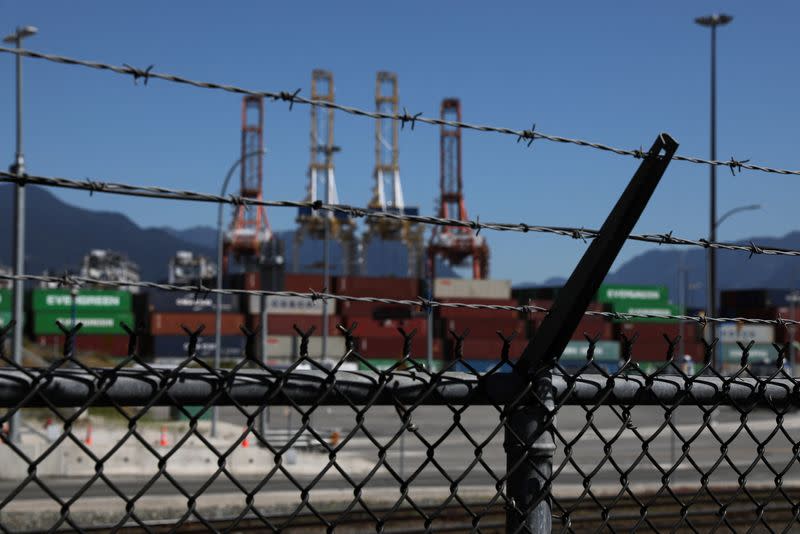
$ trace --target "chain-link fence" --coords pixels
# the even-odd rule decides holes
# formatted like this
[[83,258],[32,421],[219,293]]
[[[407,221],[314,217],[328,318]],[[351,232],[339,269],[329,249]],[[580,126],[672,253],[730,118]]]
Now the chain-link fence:
[[[342,328],[347,352],[338,360],[322,364],[308,349],[308,332],[301,335],[300,359],[282,370],[263,364],[256,354],[255,334],[247,332],[247,350],[229,369],[213,369],[193,353],[198,334],[189,335],[189,355],[173,368],[159,370],[138,356],[138,333],[130,332],[130,355],[113,368],[89,368],[72,349],[75,331],[67,331],[63,356],[40,368],[21,368],[3,354],[0,381],[1,422],[6,423],[16,411],[26,411],[20,442],[3,439],[0,526],[5,531],[117,528],[156,530],[196,527],[218,530],[332,530],[345,527],[381,531],[544,531],[551,525],[557,531],[654,529],[708,531],[715,529],[785,531],[796,529],[800,510],[796,488],[799,418],[795,412],[800,384],[785,368],[787,347],[776,346],[769,376],[759,376],[749,365],[748,346],[743,344],[740,370],[726,377],[710,368],[713,346],[707,347],[706,363],[689,372],[675,353],[676,340],[665,340],[661,364],[644,371],[634,342],[624,342],[621,365],[613,374],[594,356],[596,342],[589,338],[586,361],[578,368],[560,364],[521,373],[516,361],[522,344],[499,338],[496,365],[480,373],[459,355],[470,338],[456,337],[452,357],[441,371],[431,372],[410,353],[412,333],[397,336],[397,363],[385,371],[374,368],[366,356],[354,350],[356,331]],[[207,415],[214,405],[222,411],[218,438],[208,438]],[[362,371],[345,371],[356,363]]]

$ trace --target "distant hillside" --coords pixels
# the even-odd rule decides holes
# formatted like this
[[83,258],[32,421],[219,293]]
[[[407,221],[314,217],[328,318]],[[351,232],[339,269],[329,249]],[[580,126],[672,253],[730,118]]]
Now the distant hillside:
[[[676,247],[669,248],[665,246],[654,248],[627,261],[605,279],[609,283],[646,284],[661,284],[669,286],[673,301],[678,302],[678,274],[682,264],[687,268],[689,284],[696,287],[686,293],[689,306],[705,306],[706,264],[706,251],[698,248]],[[782,289],[800,286],[800,269],[795,261],[789,261],[783,256],[754,255],[751,259],[747,253],[727,251],[717,251],[718,268],[717,283],[719,289],[766,288]],[[760,245],[779,248],[800,249],[800,232],[795,231],[778,238],[773,237],[755,236],[738,242],[747,246],[751,241]],[[562,285],[557,278],[541,284],[520,284],[520,288],[527,285]]]
[[[59,273],[69,268],[77,269],[87,251],[94,248],[108,248],[123,252],[140,266],[142,277],[149,280],[161,280],[167,277],[167,263],[176,250],[188,250],[201,254],[212,255],[212,249],[187,242],[162,229],[143,229],[125,216],[112,212],[87,210],[64,203],[49,191],[40,187],[28,186],[27,191],[26,230],[26,270],[33,274],[40,274],[45,268]],[[13,215],[12,188],[8,186],[0,186],[0,213],[5,220],[1,226],[10,230],[0,232],[0,262],[11,265],[12,228],[11,219]]]
[[[112,212],[87,210],[61,202],[50,190],[30,185],[27,189],[26,224],[27,228],[26,271],[36,275],[47,269],[57,272],[78,268],[84,255],[92,248],[108,248],[122,252],[139,265],[143,279],[159,281],[166,278],[168,262],[177,250],[187,250],[216,259],[217,230],[209,226],[198,226],[182,230],[165,227],[155,228],[142,228],[125,216]],[[379,276],[388,275],[405,276],[406,252],[401,243],[376,241],[370,246],[368,265],[369,274]],[[11,265],[13,198],[11,186],[0,186],[0,216],[5,218],[0,226],[0,264]],[[322,242],[317,240],[305,240],[299,250],[297,261],[300,271],[322,272]],[[287,269],[291,270],[294,262],[292,251],[294,231],[275,232],[277,237],[284,243]],[[331,242],[331,275],[341,274],[341,251],[337,243]],[[455,275],[449,266],[441,265],[438,272],[443,276]]]

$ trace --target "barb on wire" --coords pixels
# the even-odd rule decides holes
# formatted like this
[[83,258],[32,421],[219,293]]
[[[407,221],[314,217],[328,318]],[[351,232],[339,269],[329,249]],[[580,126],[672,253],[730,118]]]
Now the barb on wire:
[[[339,204],[326,204],[319,200],[313,201],[262,200],[234,195],[223,196],[200,192],[113,182],[90,180],[77,180],[65,178],[29,175],[21,176],[0,170],[0,182],[31,184],[89,191],[92,195],[96,192],[129,196],[227,204],[248,207],[253,206],[307,208],[317,211],[327,211],[358,218],[403,220],[422,224],[470,228],[478,232],[484,229],[493,231],[536,232],[579,239],[584,242],[597,236],[598,230],[573,227],[565,227],[509,223],[482,222],[478,219],[466,220],[390,212]],[[652,234],[630,234],[629,240],[652,243],[719,249],[745,253],[750,255],[800,256],[800,250],[761,246],[753,243],[741,244],[709,241],[705,239],[692,239],[677,237],[671,232]]]
[[[530,304],[517,306],[453,302],[440,302],[419,297],[414,300],[395,299],[380,297],[353,296],[328,293],[311,289],[307,292],[219,288],[205,288],[208,294],[298,297],[314,300],[329,300],[347,302],[364,302],[406,306],[425,309],[440,308],[457,308],[478,310],[515,311],[526,313],[549,313],[551,309]],[[718,317],[639,313],[627,313],[586,310],[583,315],[604,317],[617,320],[638,319],[660,319],[693,322],[703,325],[709,322],[720,323],[734,322],[744,324],[777,325],[800,325],[800,321],[783,319],[764,319],[740,317]],[[135,287],[173,292],[196,293],[198,289],[197,285],[182,285],[141,281],[112,281],[72,275],[71,280],[78,284],[102,287]],[[63,277],[25,274],[20,275],[0,273],[0,280],[19,280],[52,283],[62,282]]]
[[[73,58],[60,55],[42,53],[20,48],[0,47],[0,52],[68,65],[86,67],[134,77],[134,81],[143,78],[146,85],[150,78],[207,89],[219,90],[239,94],[259,96],[276,101],[289,101],[290,109],[296,103],[332,109],[353,115],[377,119],[386,119],[398,121],[402,123],[411,122],[412,128],[417,123],[458,128],[513,136],[518,140],[528,140],[528,147],[537,138],[559,143],[571,144],[635,158],[642,158],[646,154],[640,149],[624,149],[601,143],[538,132],[533,128],[529,130],[521,130],[505,127],[469,123],[424,116],[420,113],[411,116],[405,111],[401,114],[370,111],[325,100],[318,100],[300,96],[299,91],[265,91],[249,89],[232,85],[196,80],[168,73],[152,72],[152,65],[146,69],[139,69],[126,65],[122,66]],[[672,159],[679,161],[707,165],[749,170],[782,175],[800,175],[800,170],[792,170],[752,164],[747,160],[712,160],[690,156],[683,156],[675,154]]]

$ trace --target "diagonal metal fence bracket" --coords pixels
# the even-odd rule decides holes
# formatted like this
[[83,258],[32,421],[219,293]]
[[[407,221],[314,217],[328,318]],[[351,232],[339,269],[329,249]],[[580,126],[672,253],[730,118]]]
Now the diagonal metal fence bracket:
[[506,493],[508,498],[506,532],[550,533],[552,519],[549,495],[552,473],[554,406],[552,388],[552,369],[558,357],[562,354],[588,306],[605,278],[623,245],[640,217],[678,147],[678,143],[667,134],[663,133],[658,136],[600,230],[597,238],[593,240],[551,307],[550,311],[517,362],[516,370],[520,379],[532,382],[530,399],[510,408],[506,426],[504,445],[507,463]]

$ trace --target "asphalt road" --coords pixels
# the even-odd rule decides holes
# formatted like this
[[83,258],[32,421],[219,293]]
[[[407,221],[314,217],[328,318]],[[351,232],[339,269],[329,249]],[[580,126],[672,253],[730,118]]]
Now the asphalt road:
[[[362,426],[346,438],[356,426],[357,412],[345,407],[320,407],[310,415],[311,424],[322,432],[337,430],[346,440],[343,450],[377,463],[379,447],[387,447],[387,460],[403,478],[414,477],[411,486],[448,488],[453,480],[470,485],[495,485],[495,480],[506,472],[502,430],[498,430],[498,411],[492,407],[474,406],[460,412],[443,407],[420,407],[413,412],[412,420],[420,437],[408,432],[395,439],[402,424],[392,407],[373,407],[365,413]],[[622,423],[623,411],[619,408],[601,407],[594,412],[578,407],[563,407],[558,416],[554,467],[558,470],[557,485],[581,484],[589,477],[593,486],[620,487],[620,471],[630,471],[627,477],[630,484],[660,484],[662,474],[653,464],[673,465],[681,459],[682,440],[668,428],[657,431],[665,419],[661,407],[638,407],[630,411],[631,427]],[[671,477],[671,485],[699,485],[702,471],[709,471],[717,462],[709,482],[736,484],[741,472],[749,469],[747,483],[774,481],[775,475],[770,468],[783,473],[783,480],[797,479],[800,471],[795,458],[794,440],[800,439],[800,416],[787,416],[783,431],[778,431],[774,414],[767,411],[755,411],[747,417],[748,428],[741,426],[741,414],[730,408],[719,409],[712,429],[696,432],[703,413],[698,408],[686,407],[673,414],[673,421],[689,446],[689,458],[684,458]],[[299,487],[337,489],[350,492],[351,487],[336,469],[330,469],[319,481],[308,475],[293,474],[294,482],[279,473],[263,487],[262,492],[293,490],[300,492]],[[293,410],[277,407],[270,410],[270,428],[297,428],[302,416]],[[46,485],[60,497],[69,498],[86,482],[85,478],[45,479]],[[115,484],[126,495],[135,495],[153,473],[140,476],[113,477]],[[223,475],[206,487],[205,494],[238,492],[242,490]],[[194,493],[209,481],[209,476],[176,476],[178,483],[189,493]],[[363,488],[398,487],[398,482],[385,471],[379,471]],[[147,490],[150,495],[174,495],[177,491],[173,484],[162,477]],[[31,484],[21,489],[14,499],[46,498],[44,490]],[[221,419],[236,424],[244,424],[244,416],[231,407],[221,411]],[[85,496],[108,496],[111,491],[101,480],[86,490]],[[4,498],[19,490],[19,481],[0,481],[0,494]],[[255,487],[263,478],[252,476],[238,479],[247,491]],[[760,456],[757,444],[771,435]],[[362,483],[366,474],[352,474],[355,481]],[[480,445],[480,463],[476,463],[476,445]],[[722,449],[727,457],[719,463]]]

